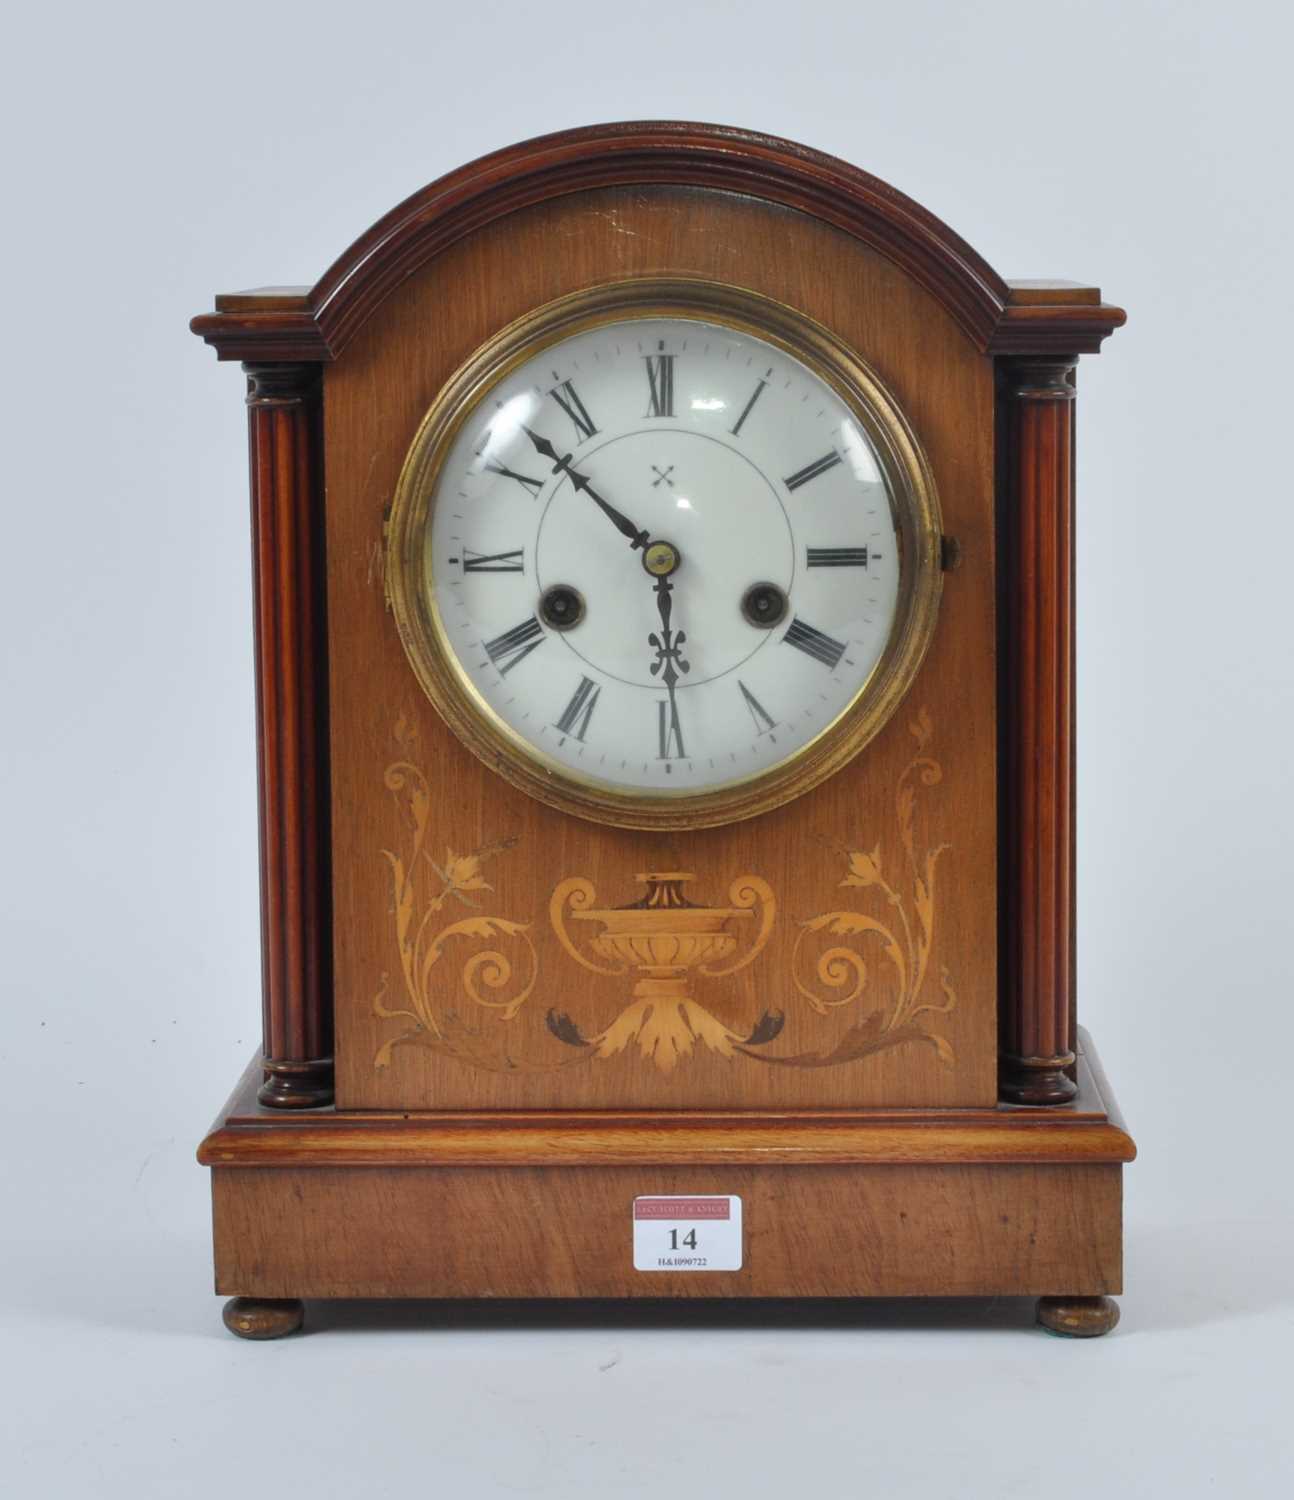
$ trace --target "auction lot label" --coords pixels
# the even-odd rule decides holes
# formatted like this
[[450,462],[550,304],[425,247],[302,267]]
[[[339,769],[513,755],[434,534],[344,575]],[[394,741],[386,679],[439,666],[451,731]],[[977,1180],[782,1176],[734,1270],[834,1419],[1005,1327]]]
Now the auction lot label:
[[637,1197],[633,1203],[633,1264],[637,1271],[729,1271],[741,1269],[743,1248],[742,1231],[742,1199],[734,1195],[673,1196]]

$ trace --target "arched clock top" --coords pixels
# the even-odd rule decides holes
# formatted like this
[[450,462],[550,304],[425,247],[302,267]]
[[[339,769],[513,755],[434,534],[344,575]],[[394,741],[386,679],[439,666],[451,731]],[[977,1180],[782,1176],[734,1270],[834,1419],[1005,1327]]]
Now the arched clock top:
[[678,122],[631,122],[590,127],[544,136],[486,156],[430,184],[393,209],[351,245],[311,288],[273,286],[217,296],[215,311],[194,317],[191,327],[225,359],[251,361],[329,361],[336,358],[388,295],[418,270],[467,234],[520,209],[576,192],[619,186],[684,186],[755,197],[809,214],[854,236],[891,260],[932,296],[980,351],[989,354],[1093,353],[1126,316],[1120,308],[1104,303],[1097,288],[1066,281],[1007,281],[937,217],[883,181],[833,157],[779,138],[726,127]]

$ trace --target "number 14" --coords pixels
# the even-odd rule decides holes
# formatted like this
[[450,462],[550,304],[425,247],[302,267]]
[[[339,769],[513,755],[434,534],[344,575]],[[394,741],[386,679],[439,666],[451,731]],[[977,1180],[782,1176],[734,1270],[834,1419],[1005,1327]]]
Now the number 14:
[[[697,1234],[695,1229],[691,1229],[684,1236],[681,1242],[683,1246],[693,1249],[697,1248]],[[669,1231],[671,1239],[671,1249],[676,1250],[680,1247],[679,1232],[676,1228]]]

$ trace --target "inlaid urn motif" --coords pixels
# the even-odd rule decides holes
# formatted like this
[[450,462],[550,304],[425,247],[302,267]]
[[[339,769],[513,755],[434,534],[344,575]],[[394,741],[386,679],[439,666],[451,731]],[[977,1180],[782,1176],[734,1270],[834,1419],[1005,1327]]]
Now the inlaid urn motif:
[[[608,1028],[595,1037],[578,1036],[568,1018],[550,1015],[550,1027],[563,1040],[590,1047],[596,1056],[611,1056],[636,1041],[643,1055],[667,1072],[701,1040],[725,1057],[752,1038],[732,1032],[692,997],[693,974],[714,977],[730,974],[752,962],[766,946],[775,919],[776,903],[768,885],[753,875],[739,878],[729,889],[730,906],[708,907],[689,901],[683,887],[695,877],[685,872],[649,872],[636,877],[647,888],[640,900],[615,908],[595,907],[593,886],[579,877],[559,884],[550,903],[551,925],[564,948],[583,967],[599,974],[635,974],[629,1002]],[[568,912],[576,921],[599,924],[601,930],[585,940],[588,950],[606,963],[596,963],[575,939],[567,923]],[[755,935],[733,962],[742,942],[735,928],[758,912],[761,919]]]
[[688,900],[682,888],[695,877],[686,873],[644,873],[636,878],[648,888],[640,900],[615,909],[576,912],[577,920],[601,922],[604,930],[589,945],[602,957],[621,962],[642,974],[632,990],[636,998],[683,999],[689,995],[688,971],[700,964],[729,957],[737,947],[736,935],[727,930],[732,919],[751,917],[750,908],[708,908]]

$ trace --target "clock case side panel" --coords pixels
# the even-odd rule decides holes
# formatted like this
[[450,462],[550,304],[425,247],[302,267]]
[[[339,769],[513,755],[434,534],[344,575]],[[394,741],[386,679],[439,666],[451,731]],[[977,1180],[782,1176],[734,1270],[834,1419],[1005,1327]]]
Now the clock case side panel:
[[[757,200],[691,189],[641,187],[576,194],[524,209],[461,240],[402,282],[326,371],[335,892],[338,940],[339,1104],[346,1108],[725,1107],[989,1105],[997,1098],[993,523],[993,367],[932,297],[883,256],[821,220]],[[383,525],[404,455],[424,412],[452,371],[505,322],[586,285],[667,271],[728,280],[800,309],[846,338],[889,385],[926,447],[962,563],[945,589],[936,641],[908,699],[857,761],[793,804],[743,824],[701,831],[629,834],[552,812],[500,780],[452,738],[411,675],[383,597]],[[712,1052],[701,1039],[670,1074],[632,1048],[592,1062],[561,1035],[563,1016],[578,1018],[577,1038],[612,1022],[628,988],[585,975],[561,947],[547,918],[550,899],[563,876],[588,878],[608,906],[635,900],[637,871],[696,870],[698,900],[717,906],[737,878],[759,874],[779,896],[778,926],[761,961],[710,992],[730,1031],[757,1036],[763,1015],[786,1012],[781,1055],[803,1059],[793,1067]],[[916,860],[951,841],[957,853],[939,855],[936,933],[924,1002],[940,1012],[932,1039],[865,1053],[867,1013],[885,1002],[884,957],[875,957],[869,1000],[822,1026],[789,977],[794,940],[808,920],[876,897],[848,879],[848,857],[883,844],[894,869],[904,869],[894,795],[926,743],[936,764],[916,780]],[[526,929],[504,952],[516,986],[487,997],[502,1003],[493,1014],[463,992],[464,930],[438,949],[436,980],[457,1036],[418,1035],[400,955],[393,859],[408,874],[415,775],[418,807],[431,808],[418,861],[418,900],[439,901],[449,863],[481,857],[486,890],[447,895],[450,917],[502,916]],[[530,978],[526,942],[533,943],[542,979],[511,1022],[499,1016]],[[462,1049],[488,1048],[487,1066],[465,1065]]]

